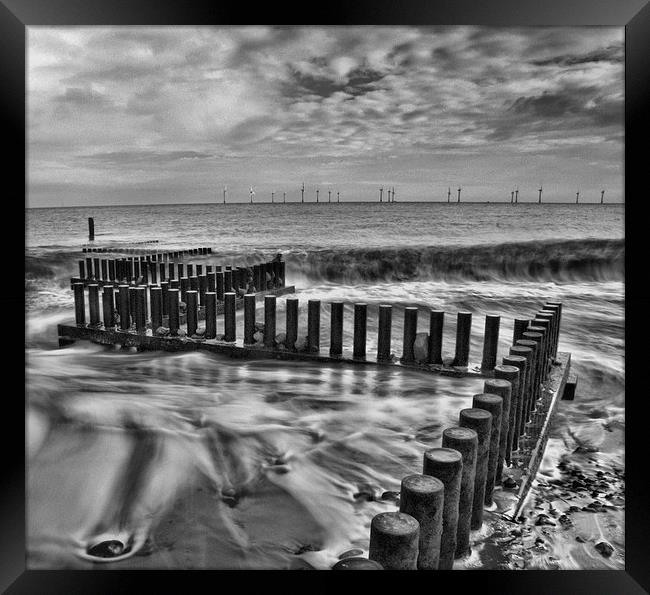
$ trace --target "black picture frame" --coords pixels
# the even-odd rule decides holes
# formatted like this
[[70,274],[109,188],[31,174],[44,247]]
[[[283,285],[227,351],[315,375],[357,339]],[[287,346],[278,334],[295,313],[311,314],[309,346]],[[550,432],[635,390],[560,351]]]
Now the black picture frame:
[[[323,3],[307,6],[238,4],[133,0],[0,0],[0,73],[4,80],[0,96],[2,125],[5,141],[5,207],[10,228],[16,228],[24,209],[18,198],[25,189],[25,29],[33,25],[171,25],[280,23],[295,24],[520,25],[572,26],[583,25],[626,26],[625,192],[626,244],[626,408],[626,571],[538,571],[518,572],[492,571],[420,573],[375,573],[352,580],[352,589],[381,586],[411,589],[414,580],[428,588],[473,593],[586,594],[623,595],[650,591],[650,504],[645,497],[648,415],[642,363],[648,351],[643,330],[649,301],[645,288],[643,258],[648,252],[640,226],[645,226],[642,191],[646,191],[641,165],[650,135],[650,7],[645,0],[500,0],[491,2],[470,0],[416,1],[367,0],[351,3]],[[25,497],[24,450],[19,438],[1,432],[5,445],[1,476],[0,511],[0,589],[10,593],[107,593],[139,591],[193,591],[195,582],[205,582],[209,589],[240,589],[261,577],[256,573],[207,571],[199,573],[186,571],[31,571],[25,569]],[[262,588],[302,589],[351,582],[343,573],[321,573],[316,584],[311,574],[266,572]],[[20,367],[21,349],[13,339],[25,331],[19,316],[7,316],[4,332],[7,357]],[[7,388],[4,395],[5,428],[21,425],[25,410],[17,389]],[[15,295],[3,296],[3,312],[17,312],[25,304],[17,289]],[[10,257],[6,275],[13,279],[21,274],[19,259]],[[9,360],[6,387],[11,387],[13,364]],[[15,182],[15,191],[8,191],[7,181]]]

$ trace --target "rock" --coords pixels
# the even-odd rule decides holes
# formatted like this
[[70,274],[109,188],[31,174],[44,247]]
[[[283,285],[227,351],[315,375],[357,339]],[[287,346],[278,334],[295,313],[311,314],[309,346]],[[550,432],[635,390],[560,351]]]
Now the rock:
[[256,332],[253,337],[255,341],[255,342],[262,343],[264,339],[264,334],[261,332]]
[[276,335],[275,340],[276,344],[280,345],[284,345],[284,344],[286,340],[286,333],[280,333]]
[[536,526],[544,526],[542,525],[556,526],[556,523],[552,521],[548,515],[542,513],[537,516],[535,523]]
[[318,548],[312,544],[307,544],[298,548],[294,553],[295,555],[299,555],[306,552],[317,551],[318,551],[319,548]]
[[163,336],[168,336],[170,333],[170,329],[167,327],[161,326],[156,329],[155,334],[156,336],[165,337]]
[[363,552],[363,550],[357,549],[352,549],[344,552],[338,556],[339,560],[342,560],[346,558],[362,556]]
[[558,520],[562,525],[567,527],[572,525],[573,524],[571,520],[566,514],[562,514],[558,519]]
[[396,501],[394,502],[399,501],[400,496],[400,492],[394,491],[384,491],[381,496],[381,500]]
[[580,543],[585,543],[586,541],[582,536],[578,535],[576,537],[576,541]]
[[116,557],[126,553],[132,548],[128,547],[125,547],[121,541],[117,540],[107,540],[89,547],[88,546],[87,552],[89,555],[97,557],[106,558]]
[[429,337],[428,333],[417,333],[416,336],[413,349],[414,353],[415,360],[420,363],[427,363],[429,349],[428,348]]
[[356,500],[361,500],[370,502],[371,501],[375,501],[375,497],[373,493],[369,491],[364,490],[354,493],[352,497]]
[[179,301],[179,313],[181,314],[185,314],[187,310],[187,305],[185,302],[181,301],[180,303]]
[[609,557],[613,554],[614,550],[613,546],[606,541],[602,541],[595,545],[596,550],[604,557]]
[[206,331],[205,327],[198,327],[194,333],[200,337],[202,337],[204,336]]
[[383,566],[379,563],[375,561],[360,557],[351,557],[338,561],[332,568],[332,570],[383,570]]
[[186,337],[187,334],[185,330],[179,328],[176,333],[176,336],[179,337]]
[[516,488],[518,484],[514,480],[511,476],[508,476],[502,480],[502,486],[509,489]]

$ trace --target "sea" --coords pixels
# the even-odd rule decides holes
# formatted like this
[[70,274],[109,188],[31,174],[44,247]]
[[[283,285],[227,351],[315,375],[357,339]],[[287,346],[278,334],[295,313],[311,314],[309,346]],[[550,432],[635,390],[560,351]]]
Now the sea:
[[[559,402],[545,455],[520,524],[509,524],[496,512],[486,512],[484,528],[472,535],[472,554],[458,568],[543,569],[624,569],[624,205],[618,204],[401,203],[322,203],[192,204],[27,209],[25,214],[27,568],[131,569],[138,568],[329,569],[341,556],[368,555],[369,526],[373,515],[397,509],[396,497],[402,477],[422,471],[423,451],[440,445],[442,430],[458,423],[458,414],[482,388],[481,379],[443,377],[408,369],[252,359],[242,360],[206,353],[128,352],[81,341],[59,349],[56,325],[75,321],[70,277],[77,275],[83,247],[139,247],[167,251],[207,246],[213,253],[185,261],[249,266],[281,254],[286,262],[286,284],[294,286],[300,302],[299,333],[306,332],[306,301],[321,299],[321,350],[328,351],[329,301],[344,301],[344,343],[351,346],[353,304],[368,303],[368,354],[376,350],[377,306],[393,304],[393,352],[400,355],[404,307],[419,307],[419,332],[427,332],[429,309],[445,310],[443,358],[454,353],[456,313],[473,313],[470,361],[480,362],[485,313],[501,315],[499,361],[511,346],[514,318],[532,318],[547,300],[563,303],[559,351],[571,353],[571,371],[578,379],[575,400]],[[284,297],[278,297],[278,329],[284,326]],[[88,216],[95,219],[95,241],[88,243]],[[109,542],[117,544],[109,555],[96,554]],[[263,321],[263,304],[258,302],[257,318]],[[550,523],[535,522],[544,511]]]

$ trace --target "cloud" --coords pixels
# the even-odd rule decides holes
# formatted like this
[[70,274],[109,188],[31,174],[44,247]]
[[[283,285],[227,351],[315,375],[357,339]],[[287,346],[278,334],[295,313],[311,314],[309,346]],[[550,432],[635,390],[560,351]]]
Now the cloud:
[[624,59],[624,48],[619,45],[596,49],[596,50],[580,55],[563,55],[530,62],[537,66],[571,66],[602,62],[623,63]]
[[192,159],[209,159],[215,156],[208,153],[193,151],[158,151],[142,150],[140,151],[118,151],[81,155],[81,159],[103,164],[125,166],[123,165],[148,163],[155,164],[163,164],[181,160]]

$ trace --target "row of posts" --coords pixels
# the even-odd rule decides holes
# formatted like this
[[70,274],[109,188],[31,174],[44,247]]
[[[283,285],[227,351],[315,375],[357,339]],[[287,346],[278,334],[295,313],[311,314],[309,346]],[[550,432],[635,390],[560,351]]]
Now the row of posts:
[[[155,258],[141,257],[137,259],[126,259],[111,260],[96,258],[88,258],[78,261],[79,269],[79,278],[72,282],[88,280],[107,282],[115,284],[119,283],[143,285],[158,285],[164,282],[171,283],[176,279],[182,287],[184,277],[189,280],[197,276],[197,286],[201,284],[200,278],[206,276],[205,284],[219,293],[218,300],[223,300],[223,291],[245,289],[244,293],[251,291],[262,291],[285,286],[278,283],[280,279],[285,280],[286,262],[279,260],[275,260],[247,267],[237,267],[198,263],[189,263],[159,260]],[[233,280],[229,281],[230,276]]]
[[534,419],[536,415],[543,415],[544,385],[557,356],[562,304],[548,301],[533,319],[516,319],[510,352],[494,370],[494,377],[485,381],[484,392],[473,396],[472,407],[460,411],[458,425],[443,430],[441,447],[428,449],[424,454],[422,473],[406,476],[401,483],[399,511],[380,513],[371,520],[369,558],[348,558],[337,563],[334,569],[452,569],[454,560],[470,554],[470,531],[481,529],[484,506],[492,506],[494,485],[501,485],[504,463],[508,466],[517,450],[533,439]]
[[[88,253],[121,253],[136,254],[142,251],[142,248],[129,248],[107,247],[83,247],[81,252]],[[172,257],[171,255],[177,255],[208,254],[212,253],[212,248],[208,247],[201,247],[199,248],[187,249],[179,251],[162,253],[158,250],[151,249],[152,254],[157,253],[167,255],[168,259]],[[134,242],[133,245],[144,244],[149,244],[158,243],[158,240],[149,240],[151,241],[139,242]]]

